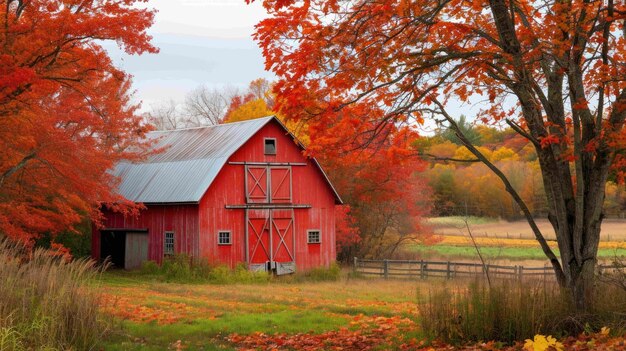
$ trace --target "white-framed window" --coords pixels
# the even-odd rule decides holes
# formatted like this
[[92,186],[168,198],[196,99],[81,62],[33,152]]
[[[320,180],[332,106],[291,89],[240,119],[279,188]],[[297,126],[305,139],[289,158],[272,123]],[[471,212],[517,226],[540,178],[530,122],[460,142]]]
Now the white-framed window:
[[218,231],[218,245],[231,245],[232,243],[231,231]]
[[321,243],[321,231],[317,229],[313,230],[307,230],[307,243],[312,244],[317,244]]
[[174,252],[175,238],[175,233],[172,231],[166,231],[164,234],[164,256],[173,256],[175,251]]
[[264,154],[269,155],[276,155],[277,151],[276,144],[276,139],[274,138],[264,138]]

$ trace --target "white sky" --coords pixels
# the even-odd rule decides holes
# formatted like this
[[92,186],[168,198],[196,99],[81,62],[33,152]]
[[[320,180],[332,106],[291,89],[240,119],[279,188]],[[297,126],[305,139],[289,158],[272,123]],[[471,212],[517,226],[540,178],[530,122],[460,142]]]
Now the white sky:
[[154,24],[149,33],[154,37],[153,44],[160,48],[160,53],[155,55],[130,56],[123,53],[113,43],[106,43],[105,46],[118,66],[133,76],[136,99],[143,101],[143,109],[147,109],[151,105],[171,99],[182,100],[186,93],[198,86],[221,87],[226,86],[245,87],[251,81],[260,77],[273,79],[273,74],[264,71],[264,62],[261,51],[253,40],[254,25],[267,16],[259,0],[248,6],[244,0],[150,0],[148,6],[158,10]]

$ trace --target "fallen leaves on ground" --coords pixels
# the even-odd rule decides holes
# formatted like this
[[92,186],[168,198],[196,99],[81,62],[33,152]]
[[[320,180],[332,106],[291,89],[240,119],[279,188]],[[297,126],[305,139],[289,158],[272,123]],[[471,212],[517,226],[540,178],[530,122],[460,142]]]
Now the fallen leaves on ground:
[[150,303],[150,299],[158,298],[159,293],[139,293],[132,295],[132,298],[123,296],[106,293],[102,293],[100,299],[100,309],[106,313],[124,320],[129,320],[135,322],[155,322],[160,325],[170,324],[185,320],[189,320],[200,317],[210,319],[216,318],[216,312],[208,309],[191,306],[185,303],[169,301],[162,299],[155,303]]
[[428,344],[424,341],[415,339],[404,340],[402,336],[404,332],[415,330],[416,324],[410,320],[397,317],[365,317],[361,315],[355,317],[349,325],[359,327],[355,329],[342,328],[336,331],[331,331],[319,334],[307,333],[302,333],[290,335],[282,333],[268,334],[258,332],[250,335],[231,334],[225,339],[242,351],[258,350],[262,351],[299,350],[309,351],[318,350],[337,350],[346,351],[369,350],[387,350],[444,351],[448,350],[471,351],[560,351],[564,350],[581,351],[626,351],[626,343],[624,337],[610,338],[604,330],[596,334],[583,334],[576,338],[571,337],[558,341],[550,336],[537,335],[533,340],[527,340],[525,344],[521,342],[511,346],[503,346],[499,343],[493,341],[461,346],[455,346],[437,342],[433,342]]
[[290,335],[282,333],[275,334],[255,333],[248,335],[231,334],[227,337],[228,341],[237,345],[242,350],[348,350],[369,350],[386,345],[396,345],[400,339],[403,331],[415,329],[415,323],[409,319],[398,317],[373,317],[361,315],[356,315],[350,323],[350,328],[342,328],[338,330],[325,332],[320,334],[302,333]]

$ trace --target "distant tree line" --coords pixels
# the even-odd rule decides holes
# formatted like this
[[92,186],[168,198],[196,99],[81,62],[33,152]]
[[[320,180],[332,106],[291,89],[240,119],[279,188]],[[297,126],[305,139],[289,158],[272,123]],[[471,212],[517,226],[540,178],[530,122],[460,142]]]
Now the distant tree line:
[[[450,128],[439,128],[433,136],[422,138],[415,144],[421,155],[430,165],[423,175],[433,190],[433,207],[432,214],[440,216],[461,215],[496,217],[512,220],[524,218],[520,208],[511,198],[495,175],[482,163],[477,161],[467,148],[463,146]],[[471,124],[464,116],[460,116],[457,123],[467,137],[471,139],[478,149],[503,171],[528,205],[534,216],[541,217],[547,216],[548,208],[536,152],[531,144],[510,128],[499,128]],[[626,218],[626,189],[623,184],[618,184],[615,173],[606,184],[605,216],[615,218]]]

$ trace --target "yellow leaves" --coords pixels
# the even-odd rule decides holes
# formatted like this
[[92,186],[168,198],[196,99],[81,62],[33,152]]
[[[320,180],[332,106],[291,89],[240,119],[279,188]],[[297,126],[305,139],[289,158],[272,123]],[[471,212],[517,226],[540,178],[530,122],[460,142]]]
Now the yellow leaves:
[[[456,151],[454,155],[454,158],[464,160],[471,160],[476,159],[476,156],[469,150],[464,146],[460,146]],[[490,159],[492,154],[491,150],[490,150],[485,147],[484,147],[479,146],[475,148],[482,154],[489,159]]]
[[513,150],[507,147],[504,146],[499,148],[492,153],[491,161],[494,162],[506,160],[519,160],[519,155]]
[[534,336],[533,340],[525,339],[524,350],[531,351],[546,351],[550,350],[559,351],[563,351],[564,347],[562,343],[558,342],[556,339],[551,336],[544,336],[539,334]]
[[270,109],[269,109],[266,103],[263,99],[256,99],[245,103],[235,110],[230,112],[227,117],[226,122],[230,123],[233,122],[237,122],[252,119],[273,115],[275,113]]
[[602,327],[600,331],[600,335],[604,336],[608,336],[610,332],[610,328],[606,327]]

